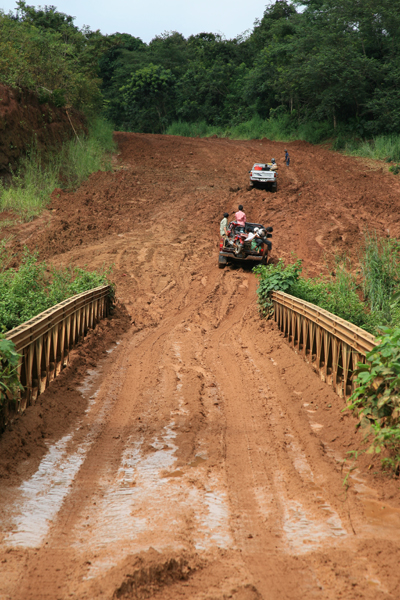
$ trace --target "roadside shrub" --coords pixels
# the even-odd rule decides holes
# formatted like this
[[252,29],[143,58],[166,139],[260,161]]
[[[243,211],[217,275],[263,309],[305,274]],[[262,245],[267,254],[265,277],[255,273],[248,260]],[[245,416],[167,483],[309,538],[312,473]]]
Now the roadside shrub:
[[321,277],[306,279],[301,277],[292,287],[290,293],[295,296],[317,305],[326,310],[372,333],[375,331],[375,319],[364,302],[359,297],[357,291],[359,287],[357,284],[356,277],[351,273],[349,261],[344,257],[336,257],[335,258],[335,276]]
[[279,260],[278,264],[269,266],[263,265],[258,265],[253,270],[259,280],[257,292],[260,311],[263,316],[271,316],[273,309],[273,305],[270,296],[272,291],[281,291],[289,293],[293,285],[299,278],[302,269],[300,259],[293,264],[285,267],[283,260]]
[[5,339],[1,333],[0,335],[0,409],[4,404],[4,403],[17,397],[18,391],[23,389],[19,382],[17,368],[18,367],[19,355],[15,350],[14,344],[10,341]]
[[359,420],[358,426],[368,429],[368,434],[372,434],[373,438],[369,453],[381,453],[384,448],[389,452],[389,458],[384,458],[384,465],[388,467],[398,475],[400,467],[400,328],[384,328],[379,340],[379,345],[366,355],[366,365],[359,363],[356,375],[357,388],[349,399],[348,409],[357,412]]
[[108,283],[108,276],[110,271],[88,271],[78,268],[62,268],[48,267],[45,262],[39,262],[37,253],[31,253],[26,248],[20,267],[16,269],[8,269],[0,274],[0,330],[6,331],[15,327],[60,302],[74,295]]
[[38,150],[36,145],[34,144],[28,153],[20,162],[19,168],[17,172],[13,174],[11,183],[8,187],[4,187],[0,182],[0,211],[8,210],[12,210],[19,214],[24,220],[29,220],[35,215],[39,213],[47,203],[53,190],[59,185],[60,160],[54,153],[49,152],[46,157],[46,164],[44,164],[44,157]]

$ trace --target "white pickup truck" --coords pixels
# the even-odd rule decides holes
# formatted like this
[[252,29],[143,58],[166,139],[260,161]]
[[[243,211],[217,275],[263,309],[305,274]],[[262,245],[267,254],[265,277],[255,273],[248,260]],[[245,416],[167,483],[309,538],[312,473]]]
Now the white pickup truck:
[[250,184],[255,187],[261,187],[265,189],[268,189],[273,192],[277,191],[277,169],[276,165],[256,163],[249,172],[250,174]]

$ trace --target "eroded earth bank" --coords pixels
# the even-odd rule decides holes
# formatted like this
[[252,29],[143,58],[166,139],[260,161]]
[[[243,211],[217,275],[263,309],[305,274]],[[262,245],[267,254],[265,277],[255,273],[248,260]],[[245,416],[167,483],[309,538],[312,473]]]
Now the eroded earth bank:
[[[375,163],[369,164],[302,143],[288,144],[293,162],[288,170],[283,166],[283,144],[264,141],[243,142],[214,139],[192,139],[117,133],[120,152],[113,172],[95,174],[75,194],[56,190],[49,211],[31,223],[6,230],[18,252],[26,244],[54,263],[94,267],[113,264],[119,306],[111,319],[101,324],[73,354],[71,365],[0,439],[1,511],[0,598],[18,600],[82,598],[238,599],[400,599],[400,523],[399,482],[380,474],[379,463],[364,455],[350,473],[348,490],[343,480],[351,462],[346,453],[360,446],[361,434],[355,434],[353,418],[342,411],[344,404],[288,346],[273,324],[259,319],[256,303],[256,279],[248,268],[217,269],[218,224],[224,211],[233,212],[241,202],[250,220],[274,226],[273,257],[289,259],[294,251],[313,274],[322,270],[324,257],[336,249],[355,253],[363,229],[367,226],[394,237],[400,234],[398,179]],[[248,190],[248,170],[254,162],[269,160],[273,155],[281,166],[278,193]]]

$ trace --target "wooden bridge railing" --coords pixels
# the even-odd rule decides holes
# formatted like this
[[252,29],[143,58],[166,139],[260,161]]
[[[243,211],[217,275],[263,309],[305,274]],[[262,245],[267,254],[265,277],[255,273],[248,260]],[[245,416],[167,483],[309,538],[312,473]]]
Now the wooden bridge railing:
[[40,394],[68,363],[69,352],[78,341],[82,339],[90,328],[94,328],[97,322],[108,315],[110,303],[109,299],[111,287],[108,285],[99,287],[72,297],[43,312],[30,320],[7,332],[6,337],[14,343],[17,351],[21,356],[18,369],[19,379],[24,389],[17,401],[10,401],[8,406],[4,406],[0,418],[0,427],[4,427],[12,413],[24,411],[26,407],[33,403]]
[[377,341],[373,335],[354,325],[312,304],[282,292],[273,292],[271,298],[274,305],[274,319],[292,347],[308,362],[312,364],[320,374],[322,380],[331,385],[339,396],[347,398],[355,388],[352,376],[358,362],[365,362],[365,355],[377,345]]

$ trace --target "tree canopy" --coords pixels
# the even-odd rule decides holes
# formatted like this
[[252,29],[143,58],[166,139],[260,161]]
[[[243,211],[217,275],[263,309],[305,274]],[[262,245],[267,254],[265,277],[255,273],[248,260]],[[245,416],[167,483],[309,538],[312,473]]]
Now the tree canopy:
[[268,4],[262,16],[246,34],[230,40],[211,32],[203,32],[186,38],[177,31],[161,33],[148,44],[127,33],[116,33],[108,36],[75,26],[73,17],[60,12],[53,6],[35,8],[19,0],[15,14],[0,13],[0,80],[11,85],[28,87],[42,94],[47,90],[79,108],[102,110],[118,129],[162,133],[172,121],[204,121],[210,125],[234,125],[256,116],[263,119],[284,112],[299,122],[314,120],[329,122],[333,128],[342,125],[361,136],[400,132],[400,13],[392,0],[277,0]]

